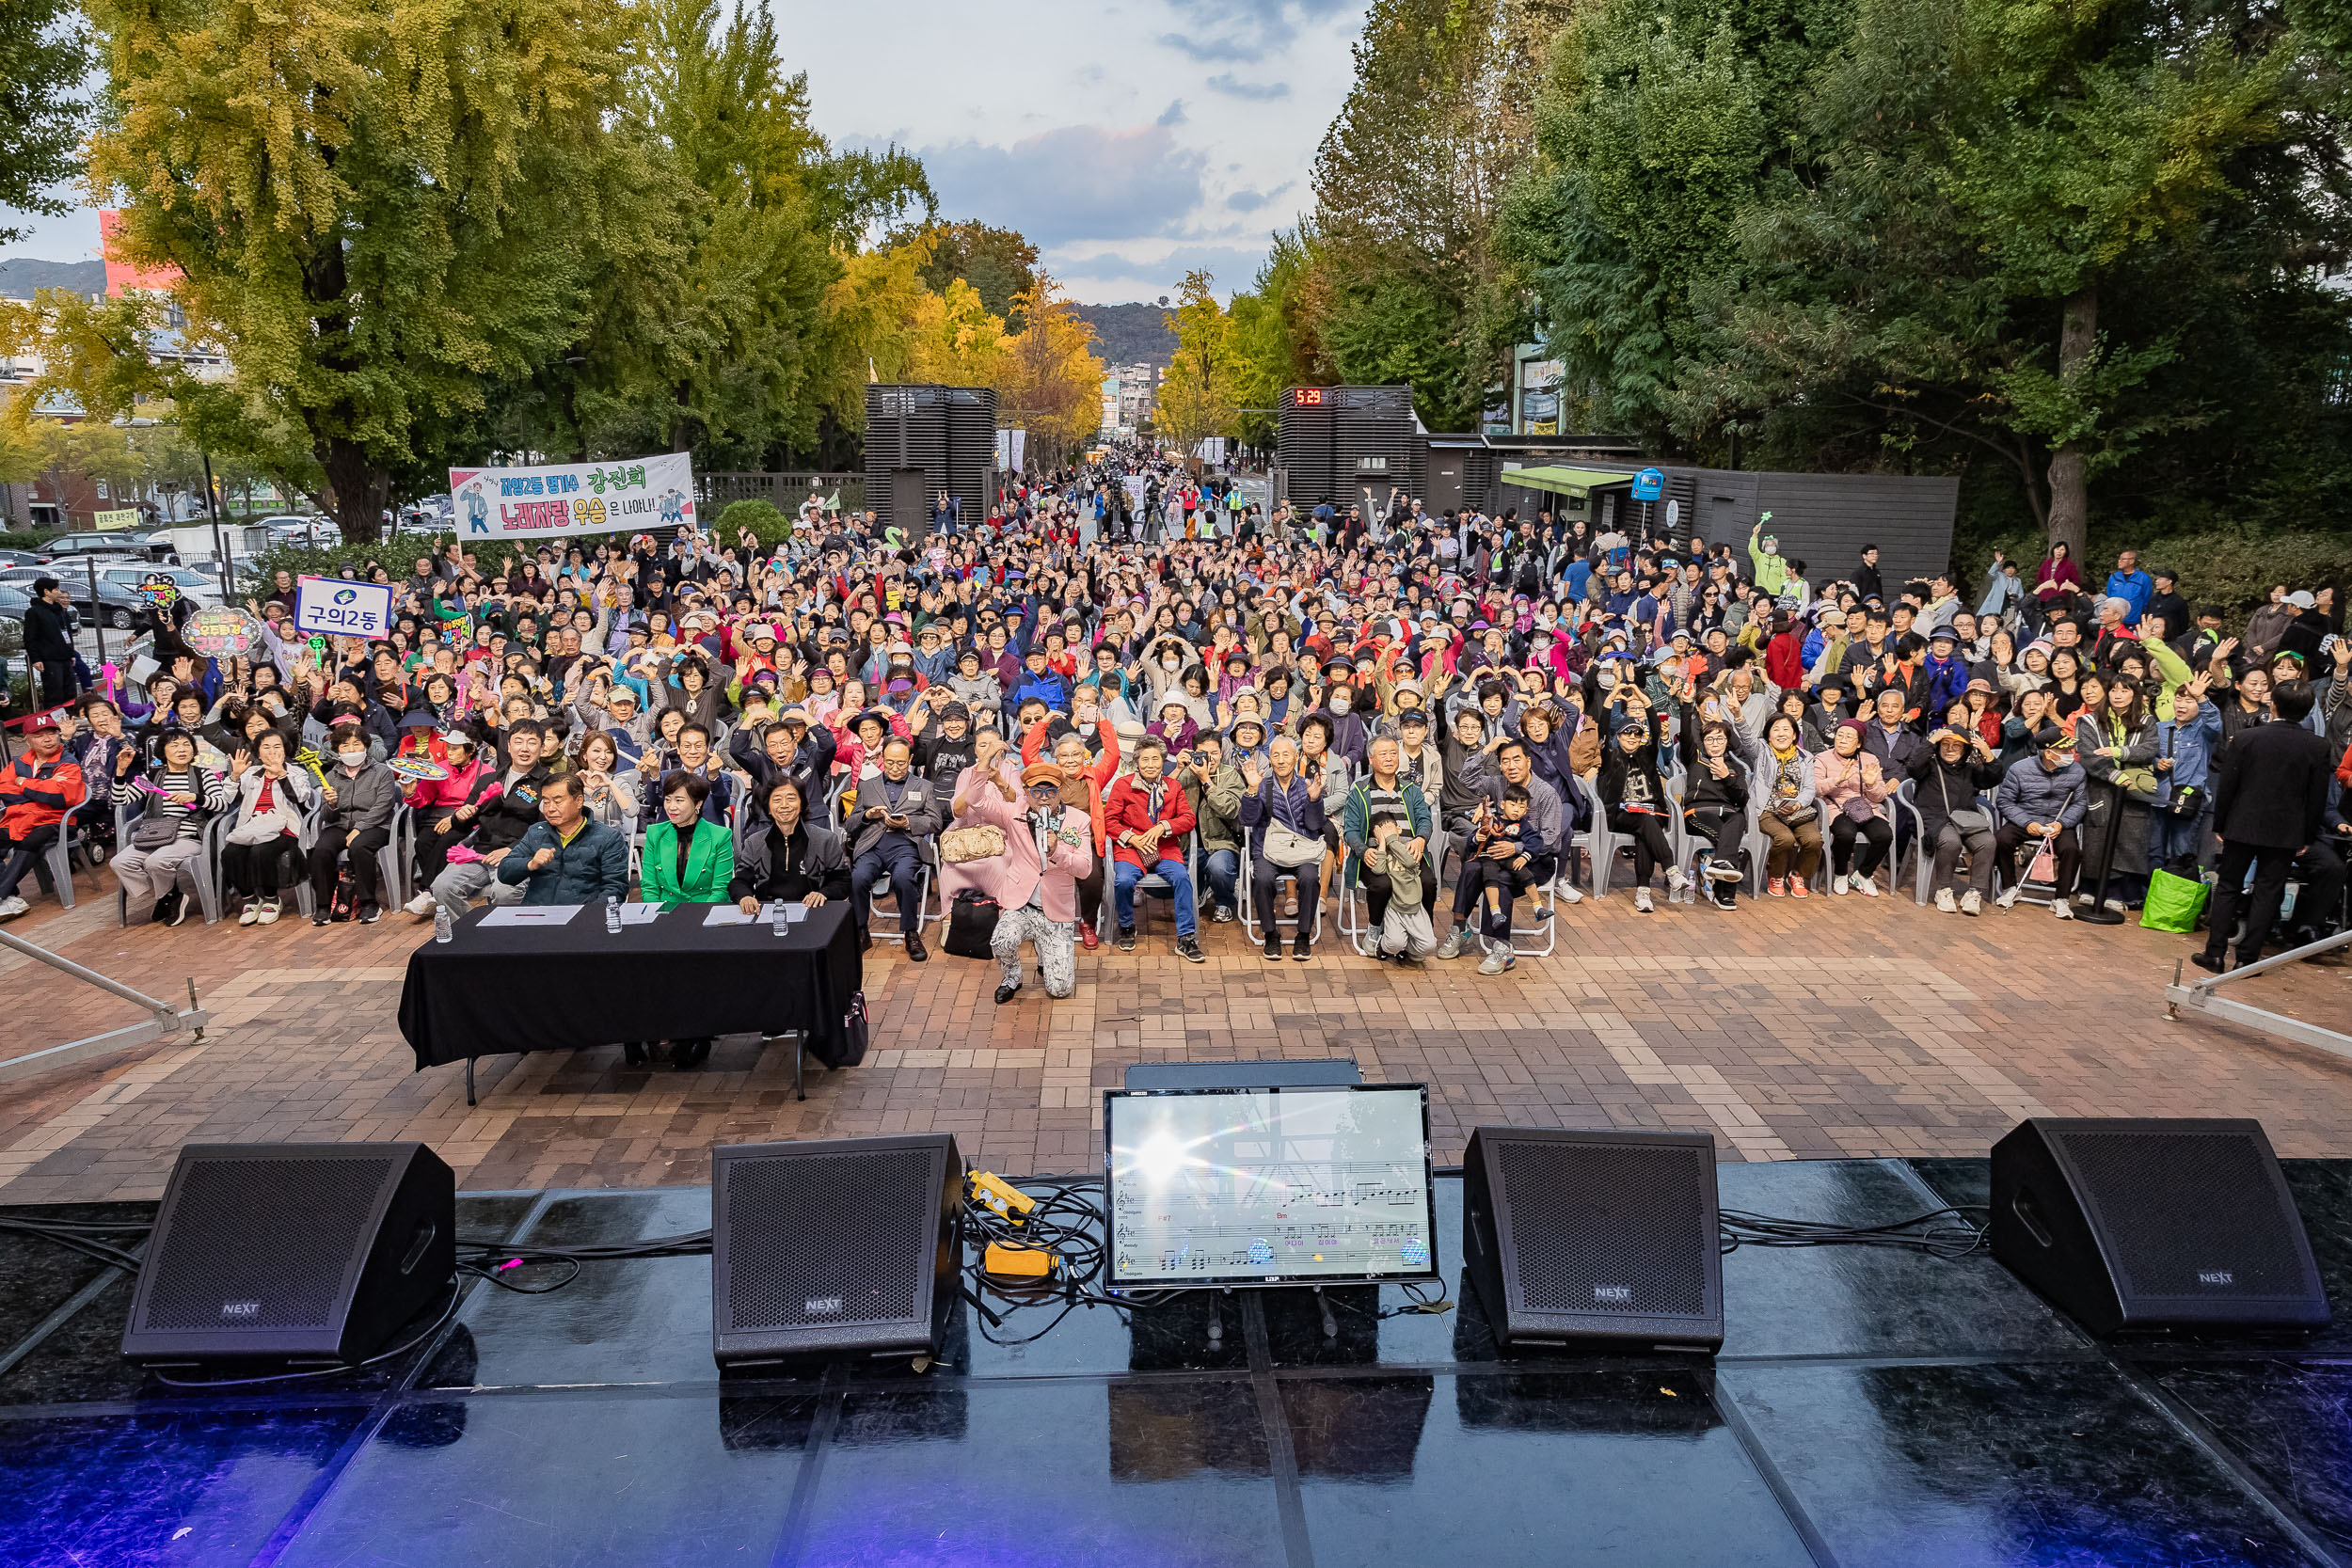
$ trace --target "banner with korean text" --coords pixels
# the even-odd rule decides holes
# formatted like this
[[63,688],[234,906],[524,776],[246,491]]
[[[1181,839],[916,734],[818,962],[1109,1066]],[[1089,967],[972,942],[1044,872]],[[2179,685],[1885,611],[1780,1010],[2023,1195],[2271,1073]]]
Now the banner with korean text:
[[630,532],[667,533],[697,523],[690,454],[675,453],[615,462],[524,467],[451,468],[451,490],[460,540]]

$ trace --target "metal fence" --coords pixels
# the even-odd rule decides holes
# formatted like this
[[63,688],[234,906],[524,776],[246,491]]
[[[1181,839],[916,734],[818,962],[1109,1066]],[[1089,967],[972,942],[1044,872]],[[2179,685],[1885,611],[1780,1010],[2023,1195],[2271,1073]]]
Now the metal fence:
[[852,472],[793,471],[789,472],[708,472],[696,475],[697,499],[707,519],[714,520],[717,513],[735,500],[766,499],[790,517],[814,490],[820,499],[830,500],[837,491],[842,511],[865,509],[865,475]]

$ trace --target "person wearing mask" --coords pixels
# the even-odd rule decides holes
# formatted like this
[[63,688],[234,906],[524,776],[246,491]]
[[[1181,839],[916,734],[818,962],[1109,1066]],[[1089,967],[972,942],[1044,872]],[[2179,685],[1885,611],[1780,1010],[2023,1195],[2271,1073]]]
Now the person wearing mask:
[[[2205,948],[2190,957],[2199,967],[2217,974],[2227,969],[2228,946],[2243,905],[2246,921],[2235,950],[2238,966],[2257,961],[2280,912],[2289,869],[2298,854],[2322,836],[2332,760],[2324,742],[2303,726],[2313,701],[2310,685],[2298,681],[2279,686],[2271,694],[2276,718],[2244,732],[2225,746],[2214,766],[2214,827],[2221,841]],[[2332,890],[2305,886],[2301,895],[2330,911],[2342,881]],[[2250,902],[2241,894],[2251,872]]]
[[182,924],[198,891],[198,860],[202,852],[202,833],[207,818],[228,808],[234,797],[227,780],[197,764],[194,736],[178,729],[165,733],[152,772],[145,778],[134,776],[135,747],[117,752],[111,794],[119,811],[144,804],[112,863],[123,894],[125,925],[136,927],[154,921],[172,926]]
[[1135,951],[1134,912],[1136,887],[1143,876],[1157,873],[1167,883],[1174,895],[1177,954],[1194,963],[1206,962],[1198,942],[1192,878],[1182,857],[1183,839],[1196,828],[1193,805],[1180,784],[1164,776],[1166,752],[1161,742],[1146,738],[1136,749],[1133,772],[1118,777],[1104,800],[1104,827],[1114,853],[1114,901],[1120,952]]
[[882,745],[880,777],[861,784],[852,832],[851,900],[863,932],[867,924],[872,888],[886,878],[896,898],[907,958],[915,962],[927,961],[929,954],[920,935],[920,873],[925,858],[924,845],[939,832],[943,819],[936,795],[929,781],[912,775],[912,747],[906,739],[893,736]]
[[319,788],[324,807],[315,837],[306,852],[313,896],[312,925],[323,926],[330,923],[340,857],[349,855],[356,918],[363,923],[374,924],[381,916],[378,852],[390,842],[393,816],[400,802],[400,783],[386,765],[372,758],[365,733],[356,722],[336,725],[329,735],[329,754],[334,760]]
[[1048,997],[1064,1000],[1075,992],[1076,880],[1093,868],[1093,832],[1088,816],[1062,805],[1063,770],[1050,763],[1036,763],[1022,772],[1020,789],[1002,772],[992,770],[967,787],[968,812],[981,825],[994,825],[1005,832],[1007,852],[984,863],[983,886],[1000,906],[990,949],[999,961],[1002,980],[993,996],[999,1006],[1010,1001],[1023,986],[1022,944],[1033,946]]
[[1252,905],[1263,931],[1264,956],[1269,962],[1282,959],[1277,883],[1285,877],[1295,881],[1298,898],[1291,958],[1305,963],[1311,956],[1311,936],[1321,899],[1320,876],[1326,813],[1318,784],[1299,771],[1297,744],[1287,735],[1278,735],[1269,742],[1263,769],[1253,756],[1243,764],[1245,791],[1237,819],[1249,837]]

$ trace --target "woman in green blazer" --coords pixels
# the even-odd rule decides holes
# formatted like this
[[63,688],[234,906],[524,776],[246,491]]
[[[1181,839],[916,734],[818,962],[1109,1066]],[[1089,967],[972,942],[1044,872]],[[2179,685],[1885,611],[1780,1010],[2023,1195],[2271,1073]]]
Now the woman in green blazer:
[[710,786],[701,776],[675,769],[661,780],[664,817],[648,831],[641,861],[642,897],[646,903],[731,903],[727,888],[734,873],[733,835],[725,826],[705,820],[700,814]]
[[[644,902],[671,903],[730,903],[728,886],[734,872],[733,835],[727,827],[702,819],[700,810],[710,790],[706,779],[683,770],[672,770],[661,781],[664,819],[655,823],[647,832],[641,863],[641,897]],[[668,1054],[674,1069],[682,1070],[698,1066],[709,1055],[710,1038],[672,1039]],[[644,1065],[643,1046],[628,1046],[628,1066]]]

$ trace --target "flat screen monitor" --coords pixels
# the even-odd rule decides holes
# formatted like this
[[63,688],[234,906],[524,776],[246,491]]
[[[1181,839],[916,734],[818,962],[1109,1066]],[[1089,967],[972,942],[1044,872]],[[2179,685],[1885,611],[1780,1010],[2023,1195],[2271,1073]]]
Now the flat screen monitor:
[[1418,1084],[1106,1092],[1104,1123],[1110,1285],[1120,1290],[1428,1280],[1437,1278],[1426,1089]]

